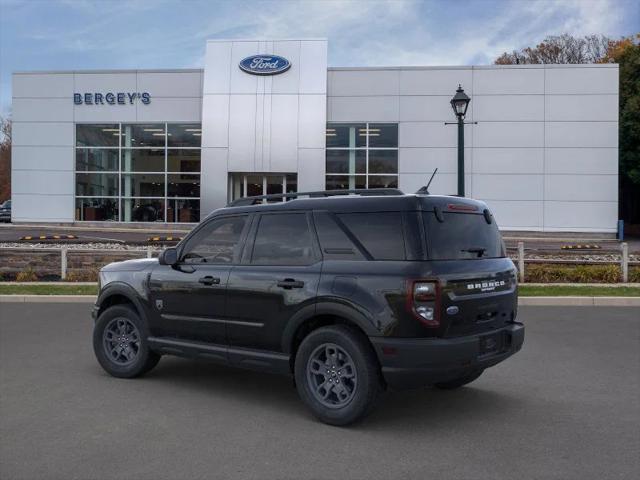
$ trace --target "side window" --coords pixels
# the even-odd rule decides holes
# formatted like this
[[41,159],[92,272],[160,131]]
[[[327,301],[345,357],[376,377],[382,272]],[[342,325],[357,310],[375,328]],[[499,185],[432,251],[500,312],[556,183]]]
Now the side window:
[[301,212],[292,214],[266,214],[261,216],[256,235],[252,256],[251,263],[255,265],[308,265],[314,263],[313,241],[306,214]]
[[182,253],[182,262],[190,264],[224,264],[233,263],[238,261],[241,248],[240,240],[242,232],[247,222],[247,215],[216,219],[211,221],[199,231],[188,241]]
[[400,212],[372,212],[370,213],[359,213],[339,214],[338,217],[364,247],[373,257],[376,260],[405,260],[406,258],[404,238],[403,233],[402,216]]
[[323,256],[325,260],[364,260],[364,257],[360,251],[349,238],[342,228],[340,228],[332,216],[326,212],[315,212],[314,219],[322,251]]

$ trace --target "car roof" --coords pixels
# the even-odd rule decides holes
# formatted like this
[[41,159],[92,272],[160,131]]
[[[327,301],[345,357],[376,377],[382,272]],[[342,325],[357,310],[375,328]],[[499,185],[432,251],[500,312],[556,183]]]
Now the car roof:
[[473,199],[454,196],[448,196],[413,194],[365,196],[353,195],[341,195],[328,197],[310,198],[297,198],[284,202],[250,205],[228,206],[214,211],[209,216],[217,216],[222,214],[294,211],[306,211],[313,210],[337,212],[373,212],[396,211],[433,211],[435,207],[446,210],[453,205],[473,207],[473,211],[480,213],[488,207],[484,202]]

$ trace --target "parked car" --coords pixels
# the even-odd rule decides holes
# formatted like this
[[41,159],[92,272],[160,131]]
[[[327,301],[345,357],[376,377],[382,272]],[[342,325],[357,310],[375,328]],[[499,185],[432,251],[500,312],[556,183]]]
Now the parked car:
[[286,202],[270,203],[275,195],[242,199],[212,213],[175,248],[168,248],[157,258],[112,263],[100,271],[100,292],[92,314],[96,321],[92,343],[100,365],[114,377],[137,377],[154,368],[164,353],[204,359],[230,365],[293,376],[300,398],[321,421],[340,426],[359,420],[372,410],[382,390],[428,386],[452,390],[474,381],[488,368],[516,353],[524,342],[524,326],[517,321],[517,284],[515,267],[508,257],[493,215],[483,202],[459,197],[403,194],[395,189],[344,191],[289,195]]
[[0,204],[0,222],[7,222],[7,223],[11,222],[11,200],[7,200]]

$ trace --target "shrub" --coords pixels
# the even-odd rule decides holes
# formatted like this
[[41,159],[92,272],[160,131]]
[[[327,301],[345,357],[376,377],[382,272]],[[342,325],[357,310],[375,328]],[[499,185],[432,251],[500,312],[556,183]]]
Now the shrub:
[[100,267],[91,267],[76,271],[71,271],[67,272],[65,281],[74,282],[94,282],[98,281],[98,274]]
[[16,275],[16,281],[19,282],[33,282],[38,280],[37,274],[30,268],[32,267],[28,267],[28,268],[20,272]]
[[621,271],[619,266],[615,265],[573,265],[551,264],[530,264],[525,267],[525,282],[543,283],[618,283],[621,279]]
[[629,269],[629,282],[636,283],[640,283],[640,266],[630,266]]

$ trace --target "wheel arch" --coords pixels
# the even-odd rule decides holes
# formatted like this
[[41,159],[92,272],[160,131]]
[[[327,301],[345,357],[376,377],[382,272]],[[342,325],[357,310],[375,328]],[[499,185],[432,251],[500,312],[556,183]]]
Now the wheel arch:
[[115,305],[124,305],[128,304],[134,307],[141,319],[147,322],[147,316],[146,311],[139,299],[134,288],[126,284],[117,282],[117,283],[109,284],[101,291],[96,302],[96,306],[98,307],[98,316],[108,308]]

